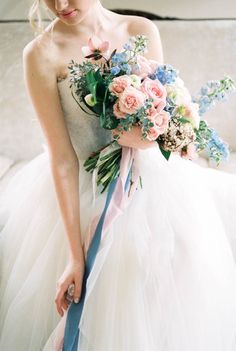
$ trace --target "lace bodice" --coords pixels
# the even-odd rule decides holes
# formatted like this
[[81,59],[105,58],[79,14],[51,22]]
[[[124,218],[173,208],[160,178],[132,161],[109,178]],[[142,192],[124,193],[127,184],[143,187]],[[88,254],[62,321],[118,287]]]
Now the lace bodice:
[[73,146],[77,155],[79,159],[85,160],[92,152],[96,151],[104,146],[112,140],[112,136],[111,132],[100,127],[99,120],[95,115],[93,116],[87,114],[81,109],[72,96],[70,87],[69,74],[67,77],[62,79],[58,80],[57,84],[62,107],[67,126]]

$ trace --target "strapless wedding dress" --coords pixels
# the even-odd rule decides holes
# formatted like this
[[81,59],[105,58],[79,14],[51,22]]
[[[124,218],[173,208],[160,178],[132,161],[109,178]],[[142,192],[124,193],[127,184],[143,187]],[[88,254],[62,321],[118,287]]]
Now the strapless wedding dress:
[[[236,175],[202,167],[175,154],[166,162],[158,147],[138,151],[142,187],[136,190],[129,205],[118,217],[102,237],[92,270],[87,281],[86,298],[79,325],[80,335],[77,351],[236,351]],[[48,151],[46,145],[44,151],[33,159],[12,178],[5,192],[5,200],[1,207],[1,214],[4,227],[0,234],[0,259],[1,263],[0,298],[0,351],[54,351],[65,326],[66,313],[62,319],[56,310],[55,301],[56,283],[66,266],[69,248],[58,205],[49,163]],[[91,175],[84,170],[83,162],[90,154],[108,143],[111,139],[111,133],[101,129],[97,118],[83,113],[71,95],[68,77],[58,82],[58,88],[66,122],[72,142],[80,163],[78,192],[80,197],[82,239],[87,249],[93,235],[94,224],[101,214],[107,195],[98,191],[94,199]]]

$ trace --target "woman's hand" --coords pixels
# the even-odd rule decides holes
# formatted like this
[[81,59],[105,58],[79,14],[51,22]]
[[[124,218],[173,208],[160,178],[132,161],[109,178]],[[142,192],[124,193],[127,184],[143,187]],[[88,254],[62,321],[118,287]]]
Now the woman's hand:
[[63,307],[66,311],[70,303],[66,298],[67,290],[70,284],[75,284],[74,290],[74,294],[73,296],[74,302],[78,303],[80,299],[82,284],[84,272],[84,268],[85,262],[83,253],[79,259],[70,259],[62,275],[57,283],[57,289],[55,299],[56,307],[58,312],[62,317],[64,314]]
[[157,145],[156,141],[150,141],[147,139],[142,139],[142,134],[141,127],[139,126],[133,126],[130,131],[123,131],[121,132],[116,129],[112,130],[112,132],[113,136],[118,134],[119,135],[119,139],[117,140],[120,145],[123,146],[141,149],[145,149],[156,146]]

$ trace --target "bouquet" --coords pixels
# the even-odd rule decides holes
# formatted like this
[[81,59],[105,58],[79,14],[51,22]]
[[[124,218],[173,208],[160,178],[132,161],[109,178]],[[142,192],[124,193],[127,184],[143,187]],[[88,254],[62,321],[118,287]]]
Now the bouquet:
[[[227,160],[229,156],[229,145],[221,139],[215,130],[208,125],[207,121],[200,117],[214,105],[216,101],[225,100],[228,94],[235,90],[235,85],[229,75],[220,80],[207,82],[195,97],[191,96],[183,81],[179,76],[179,71],[169,64],[161,64],[157,61],[148,59],[143,55],[147,51],[148,37],[141,35],[131,37],[120,52],[109,52],[109,42],[105,41],[96,43],[90,38],[87,46],[82,48],[85,59],[80,65],[72,59],[69,66],[71,94],[84,112],[95,115],[99,118],[101,127],[110,130],[115,129],[120,132],[128,131],[134,126],[140,126],[142,133],[142,138],[156,141],[164,157],[168,160],[172,152],[178,152],[183,158],[194,159],[204,149],[210,158],[219,164],[221,160]],[[102,193],[113,180],[119,176],[122,147],[118,144],[119,132],[113,136],[113,141],[102,149],[95,152],[85,161],[84,166],[88,172],[95,172],[97,185],[102,185]]]

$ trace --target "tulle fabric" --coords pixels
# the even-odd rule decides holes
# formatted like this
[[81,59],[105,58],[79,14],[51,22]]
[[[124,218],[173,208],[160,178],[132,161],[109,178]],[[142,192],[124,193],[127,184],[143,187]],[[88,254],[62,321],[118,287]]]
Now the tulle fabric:
[[[215,170],[205,169],[176,155],[167,162],[157,147],[139,151],[139,163],[143,186],[136,191],[131,203],[103,235],[92,271],[88,279],[85,303],[80,322],[79,351],[234,351],[236,346],[236,259],[235,240],[236,176]],[[0,315],[0,350],[53,351],[62,335],[66,314],[61,318],[56,312],[54,298],[57,280],[64,269],[68,258],[68,245],[57,202],[50,171],[47,151],[32,161],[16,176],[8,190],[3,217],[6,223],[0,237],[1,258]],[[88,247],[98,217],[104,207],[105,195],[97,193],[93,204],[92,177],[80,167],[79,182],[80,186],[82,230],[83,242]]]
[[[56,310],[56,306],[54,300],[56,292],[56,283],[65,268],[68,261],[68,244],[57,200],[50,168],[48,151],[44,151],[15,174],[5,190],[3,200],[0,207],[0,221],[3,228],[0,234],[0,351],[7,351],[38,351],[42,349],[50,334],[59,322],[61,318]],[[86,224],[91,225],[91,217],[98,215],[102,208],[101,200],[97,202],[97,214],[95,209],[91,214],[92,193],[87,191],[91,186],[91,176],[81,168],[79,180],[82,216],[81,220],[82,234],[87,233],[87,240],[91,232],[90,227],[86,228]],[[84,245],[88,246],[89,242],[84,241]]]
[[[136,192],[132,204],[105,235],[106,246],[99,252],[95,266],[88,281],[87,297],[80,324],[81,335],[78,347],[80,351],[95,351],[110,350],[139,351],[144,350],[157,351],[210,350],[219,351],[235,349],[236,343],[236,273],[235,258],[230,244],[233,240],[233,213],[227,218],[220,215],[220,206],[214,200],[213,194],[218,193],[219,200],[226,206],[228,197],[236,195],[235,177],[215,171],[207,172],[198,166],[175,156],[167,163],[157,148],[140,152],[140,168],[142,172],[143,189]],[[225,228],[226,223],[229,230],[227,235]],[[221,183],[228,185],[221,189]],[[227,223],[231,216],[231,224]]]

